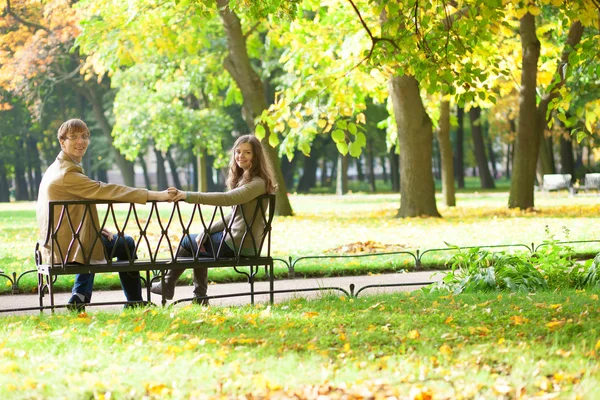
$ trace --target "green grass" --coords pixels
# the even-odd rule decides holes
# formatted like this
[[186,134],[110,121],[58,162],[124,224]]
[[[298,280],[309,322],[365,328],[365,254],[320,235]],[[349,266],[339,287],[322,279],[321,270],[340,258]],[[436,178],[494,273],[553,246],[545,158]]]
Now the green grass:
[[316,398],[318,393],[338,398],[343,396],[422,398],[533,398],[575,398],[592,399],[600,397],[600,373],[599,366],[600,334],[597,322],[600,318],[599,292],[571,291],[522,294],[492,293],[451,296],[419,292],[368,296],[355,299],[326,295],[316,300],[298,299],[268,307],[264,305],[224,308],[191,306],[130,310],[120,313],[98,311],[88,314],[49,314],[29,316],[3,316],[0,326],[0,398],[22,399],[41,398],[190,398],[251,396],[285,398]]
[[[599,239],[598,230],[600,215],[600,205],[597,194],[570,197],[565,193],[536,193],[536,209],[528,212],[507,209],[508,193],[495,191],[482,193],[473,192],[457,194],[457,207],[447,208],[438,194],[438,207],[443,218],[419,218],[395,219],[399,205],[399,194],[356,194],[340,197],[332,195],[291,195],[290,199],[295,212],[294,217],[276,217],[273,226],[272,250],[274,256],[286,259],[327,254],[340,255],[344,251],[334,249],[357,242],[370,242],[384,246],[374,246],[371,250],[384,251],[389,248],[412,251],[445,248],[447,243],[460,246],[543,243],[547,239],[546,228],[558,239],[575,240]],[[37,231],[35,216],[35,203],[0,204],[0,268],[6,272],[21,272],[35,268],[33,253]],[[413,268],[412,258],[383,256],[355,259],[303,260],[296,264],[296,276],[331,276],[390,272]],[[442,268],[453,252],[437,251],[423,255],[424,268]],[[576,255],[588,258],[600,252],[600,243],[574,245]],[[216,282],[240,280],[244,277],[228,270],[211,271],[210,279]],[[115,274],[97,277],[95,288],[119,288],[119,283]],[[25,276],[18,284],[23,291],[32,292],[36,290],[36,277],[32,274]],[[69,290],[73,277],[60,277],[57,284],[59,289]],[[288,271],[283,263],[276,263],[276,273],[279,278],[286,276]],[[0,293],[10,291],[10,281],[0,278]],[[171,205],[162,204],[161,215],[168,216]],[[130,223],[128,230],[135,236],[134,226]],[[183,206],[184,212],[189,214],[190,206]],[[197,223],[191,231],[201,231]],[[126,212],[121,210],[119,214],[122,219]],[[158,233],[156,223],[151,230]]]

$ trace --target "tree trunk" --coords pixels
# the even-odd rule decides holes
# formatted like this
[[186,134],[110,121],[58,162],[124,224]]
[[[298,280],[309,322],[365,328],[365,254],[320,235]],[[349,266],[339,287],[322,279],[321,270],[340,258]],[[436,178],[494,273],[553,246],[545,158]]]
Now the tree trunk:
[[461,189],[465,187],[465,183],[464,179],[465,175],[464,164],[464,107],[457,107],[457,116],[458,126],[456,136],[456,143],[455,160],[455,175],[457,182],[457,187]]
[[[246,38],[242,31],[239,18],[229,7],[229,0],[217,0],[217,4],[227,37],[228,55],[224,61],[224,67],[231,75],[242,93],[244,101],[245,121],[251,131],[255,130],[255,120],[267,107],[266,99],[262,81],[251,65],[246,46]],[[273,133],[265,126],[266,133],[263,142],[267,158],[273,169],[278,186],[276,206],[277,214],[287,216],[294,215],[287,195],[287,191],[277,152],[269,143],[269,135]]]
[[506,149],[506,165],[505,167],[506,173],[505,175],[507,179],[510,179],[511,174],[512,156],[513,151],[513,147],[511,143],[508,143]]
[[10,200],[9,191],[10,189],[7,177],[6,169],[4,159],[0,157],[0,202],[9,202]]
[[102,167],[98,167],[96,170],[97,178],[97,180],[103,182],[108,183],[108,177],[107,170]]
[[156,159],[156,167],[157,189],[160,190],[164,190],[168,188],[168,182],[165,168],[164,163],[164,158],[161,151],[154,147],[154,151]]
[[204,160],[204,164],[206,169],[206,173],[207,191],[212,192],[221,191],[225,190],[225,186],[218,181],[219,173],[215,174],[217,180],[214,179],[213,172],[215,169],[213,166],[215,157],[205,152]]
[[40,155],[37,146],[37,138],[33,135],[29,134],[27,141],[27,155],[29,163],[30,175],[30,183],[31,189],[32,199],[37,199],[37,192],[41,182],[42,176],[41,170]]
[[347,175],[348,169],[348,155],[343,156],[342,154],[338,154],[337,163],[336,186],[336,195],[345,195],[348,191],[348,173]]
[[565,84],[565,71],[569,55],[580,41],[583,33],[583,27],[580,22],[576,21],[571,24],[563,52],[555,74],[559,79],[550,92],[542,96],[538,106],[536,108],[536,89],[537,65],[540,53],[540,44],[535,31],[535,18],[528,13],[521,19],[520,24],[523,58],[518,132],[514,158],[513,175],[509,200],[509,207],[525,209],[535,206],[533,192],[537,160],[539,156],[540,143],[549,121],[547,114],[549,103],[559,95],[559,91]]
[[471,131],[474,147],[474,151],[480,177],[481,188],[490,189],[495,188],[494,181],[489,170],[487,158],[485,151],[485,146],[483,140],[482,130],[481,109],[478,107],[472,107],[469,113],[471,124]]
[[108,143],[112,150],[118,167],[122,174],[126,186],[135,187],[135,182],[134,163],[129,161],[113,146],[112,127],[109,122],[104,113],[104,107],[100,96],[96,87],[88,87],[88,90],[85,92],[88,100],[92,106],[94,116],[107,140]]
[[386,158],[383,156],[380,157],[381,168],[382,166],[383,182],[386,183],[387,183],[389,178],[388,179],[388,175],[386,163]]
[[548,174],[552,174],[556,173],[556,171],[554,159],[553,140],[551,136],[547,137],[542,133],[542,138],[540,141],[540,153],[538,158],[537,169],[537,175],[538,183],[542,184],[541,183],[543,179],[543,175]]
[[389,152],[390,168],[390,174],[392,186],[392,192],[400,192],[400,159],[399,154],[396,154],[396,149],[397,145],[393,145]]
[[363,168],[362,157],[362,156],[358,158],[354,158],[355,165],[357,170],[357,177],[359,182],[364,182],[365,180],[365,176]]
[[[294,184],[294,176],[296,168],[298,158],[300,157],[300,152],[296,151],[291,161],[285,156],[281,158],[281,165],[282,171],[284,178],[285,183],[288,190],[293,190]],[[311,157],[319,157],[315,154],[311,153]]]
[[489,159],[489,163],[491,167],[492,177],[494,179],[498,178],[498,173],[496,165],[496,158],[493,147],[493,143],[492,139],[489,134],[489,127],[487,123],[484,123],[483,131],[484,135],[483,136],[486,143],[487,148],[487,152]]
[[197,182],[196,180],[197,191],[204,192],[208,191],[208,171],[206,159],[206,150],[203,150],[198,153],[197,158]]
[[509,208],[515,208],[526,209],[534,207],[534,187],[535,173],[540,144],[537,126],[536,105],[536,92],[537,66],[540,53],[540,43],[536,35],[535,17],[528,13],[520,19],[520,31],[522,47],[522,65],[519,112],[519,117],[513,164],[513,171],[509,199]]
[[177,166],[171,154],[171,148],[169,148],[166,153],[166,158],[170,168],[173,182],[173,185],[177,188],[182,190],[182,186],[181,182],[179,178]]
[[337,160],[338,160],[337,156],[339,156],[339,153],[338,153],[335,160],[332,161],[332,165],[330,173],[330,178],[329,182],[331,187],[336,187],[334,186],[338,183],[332,178],[337,177],[337,172],[338,164]]
[[372,141],[368,141],[367,146],[367,151],[368,173],[368,182],[372,193],[376,193],[376,182],[375,171],[376,159],[374,155],[373,145]]
[[432,145],[433,145],[432,149],[433,149],[432,168],[434,180],[440,180],[440,182],[442,178],[442,174],[441,170],[442,166],[440,148],[439,142],[434,134]]
[[25,167],[23,151],[23,144],[20,139],[17,143],[17,155],[15,158],[14,168],[15,192],[15,200],[20,201],[25,201],[30,200],[28,190],[27,181],[25,177]]
[[397,127],[401,154],[400,161],[400,183],[401,198],[398,217],[404,217],[429,216],[440,217],[436,207],[434,181],[432,171],[432,151],[433,135],[431,121],[425,110],[421,99],[417,80],[413,76],[395,76],[390,80],[389,85]]
[[142,154],[139,154],[138,159],[138,161],[142,168],[145,186],[148,190],[152,189],[151,183],[148,172],[147,164]]
[[309,157],[304,157],[304,162],[303,173],[298,183],[297,191],[303,193],[308,193],[310,189],[316,187],[316,175],[318,160],[314,154],[313,156]]
[[445,203],[448,207],[452,207],[456,206],[456,202],[454,180],[454,173],[452,149],[452,145],[450,139],[450,106],[449,101],[442,101],[441,106],[440,121],[439,125],[438,138],[440,150],[441,162],[442,193]]
[[560,140],[560,153],[561,167],[560,174],[571,174],[573,180],[576,180],[575,174],[574,159],[572,142],[570,137],[564,137],[564,135],[561,135]]
[[328,174],[327,161],[327,157],[323,156],[320,161],[321,167],[320,165],[321,171],[320,187],[324,187],[328,186]]

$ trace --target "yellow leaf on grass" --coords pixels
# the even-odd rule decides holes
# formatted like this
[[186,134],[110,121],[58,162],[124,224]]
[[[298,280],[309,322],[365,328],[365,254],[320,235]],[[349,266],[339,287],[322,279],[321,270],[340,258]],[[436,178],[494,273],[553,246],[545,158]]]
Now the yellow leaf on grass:
[[567,351],[560,349],[556,351],[556,354],[561,356],[565,358],[569,357],[571,355],[571,351]]
[[413,339],[418,339],[420,336],[420,334],[418,330],[412,330],[407,334],[408,338]]
[[318,312],[314,312],[310,311],[312,312],[305,312],[301,315],[305,318],[312,318],[318,316],[319,314]]
[[346,352],[350,351],[350,345],[347,341],[345,344],[344,342],[344,348],[343,346],[344,352]]
[[430,389],[426,388],[419,387],[415,387],[410,390],[409,397],[410,398],[414,400],[429,400],[433,399],[433,395]]
[[595,346],[595,350],[600,350],[600,340],[598,340]]
[[589,297],[593,300],[598,300],[599,298],[600,297],[596,294],[594,294]]
[[446,324],[450,324],[453,320],[453,315],[452,317],[451,315],[447,317],[444,323]]
[[451,347],[446,344],[444,344],[439,348],[439,352],[443,355],[448,356],[452,355],[453,352]]
[[503,381],[498,381],[494,384],[493,388],[496,393],[505,395],[511,392],[512,388],[509,384]]
[[147,383],[145,386],[146,392],[148,394],[157,396],[164,396],[169,394],[170,390],[166,385],[162,384]]
[[515,315],[510,317],[511,323],[514,325],[521,325],[526,323],[529,322],[529,319],[523,317],[518,315]]
[[546,327],[551,330],[555,330],[561,327],[566,322],[563,320],[558,320],[556,321],[552,321],[546,324]]

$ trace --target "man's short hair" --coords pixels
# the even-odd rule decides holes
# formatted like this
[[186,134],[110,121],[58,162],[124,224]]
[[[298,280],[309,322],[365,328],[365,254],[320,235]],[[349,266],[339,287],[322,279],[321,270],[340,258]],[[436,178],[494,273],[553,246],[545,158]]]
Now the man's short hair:
[[65,140],[68,134],[85,133],[90,134],[89,130],[85,122],[79,119],[70,119],[65,122],[59,127],[57,136],[59,140]]

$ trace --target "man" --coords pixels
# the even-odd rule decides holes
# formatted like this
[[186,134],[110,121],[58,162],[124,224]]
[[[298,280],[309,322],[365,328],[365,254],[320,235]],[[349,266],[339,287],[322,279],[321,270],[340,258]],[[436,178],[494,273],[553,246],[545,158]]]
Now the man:
[[[94,181],[84,174],[81,164],[82,159],[88,148],[90,137],[89,129],[83,121],[78,119],[72,119],[63,123],[58,130],[58,138],[62,150],[44,174],[38,193],[37,216],[40,233],[40,244],[44,243],[47,234],[48,222],[49,202],[55,200],[109,200],[144,204],[148,201],[172,201],[167,190],[159,192]],[[114,254],[118,260],[127,260],[131,257],[135,258],[135,244],[132,238],[128,236],[120,238],[103,229],[102,246],[98,244],[94,227],[100,226],[97,210],[95,206],[90,207],[91,212],[85,213],[85,205],[74,205],[69,207],[70,221],[75,228],[82,224],[79,233],[79,241],[75,240],[66,256],[68,262],[84,264],[87,256],[91,265],[105,262],[105,254]],[[68,309],[80,310],[91,301],[94,274],[77,274],[71,296],[68,302]],[[120,272],[120,279],[127,301],[142,301],[142,290],[139,272]],[[64,220],[61,228],[58,233],[57,240],[60,248],[66,253],[72,238],[72,232]],[[49,247],[42,246],[42,259],[49,260],[51,253]],[[60,216],[57,212],[54,216],[55,227]],[[60,262],[60,256],[56,253],[54,262]]]

